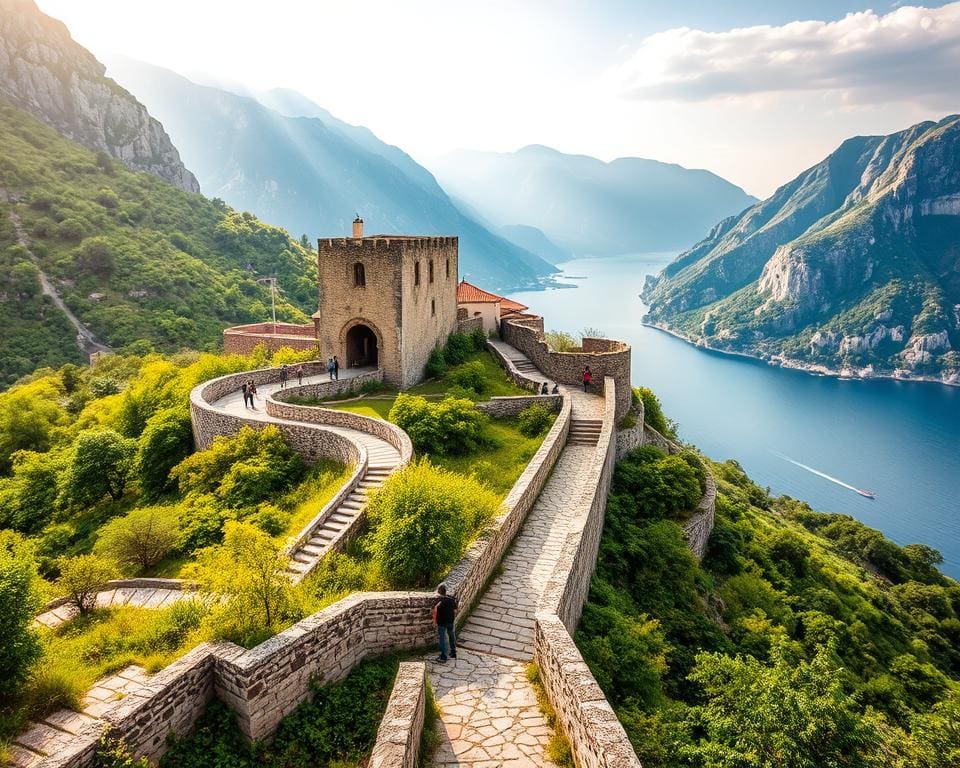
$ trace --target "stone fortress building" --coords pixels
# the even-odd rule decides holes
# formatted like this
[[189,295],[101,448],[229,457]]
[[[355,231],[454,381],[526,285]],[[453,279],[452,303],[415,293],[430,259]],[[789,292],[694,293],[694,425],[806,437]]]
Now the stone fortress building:
[[431,350],[446,343],[447,337],[457,329],[458,237],[380,235],[364,236],[362,219],[356,217],[351,238],[320,238],[318,245],[319,309],[313,316],[316,338],[322,355],[336,354],[343,367],[379,367],[383,369],[385,383],[403,389],[420,382]]

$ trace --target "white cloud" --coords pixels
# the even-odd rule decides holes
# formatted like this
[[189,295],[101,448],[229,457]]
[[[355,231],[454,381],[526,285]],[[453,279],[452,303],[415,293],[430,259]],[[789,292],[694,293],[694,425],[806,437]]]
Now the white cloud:
[[645,37],[626,61],[607,71],[606,75],[625,98],[643,100],[697,101],[783,92],[833,92],[854,103],[883,103],[892,100],[908,100],[960,109],[960,2],[933,9],[905,6],[881,16],[871,11],[850,14],[837,22],[798,21],[779,26],[753,26],[716,33],[682,27]]

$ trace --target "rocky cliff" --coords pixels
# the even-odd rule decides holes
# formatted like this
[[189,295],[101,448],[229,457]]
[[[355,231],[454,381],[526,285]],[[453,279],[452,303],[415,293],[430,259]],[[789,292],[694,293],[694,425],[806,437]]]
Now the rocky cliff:
[[681,256],[646,286],[643,296],[650,306],[648,321],[678,332],[701,345],[755,355],[776,363],[831,373],[931,378],[960,384],[960,201],[960,117],[954,115],[937,123],[925,122],[889,136],[856,137],[845,142],[826,159],[776,191],[772,197],[716,225],[706,238]]
[[32,114],[65,136],[93,150],[106,152],[132,169],[149,172],[186,191],[199,192],[199,184],[191,172],[185,168],[176,149],[164,129],[131,94],[104,75],[105,68],[91,53],[74,41],[62,23],[42,13],[32,0],[0,0],[0,98]]

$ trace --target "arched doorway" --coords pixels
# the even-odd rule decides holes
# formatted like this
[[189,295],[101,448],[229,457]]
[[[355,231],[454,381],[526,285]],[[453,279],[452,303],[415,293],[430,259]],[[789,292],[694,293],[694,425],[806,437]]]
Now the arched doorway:
[[378,367],[378,345],[376,333],[368,326],[363,324],[356,324],[348,330],[345,338],[346,362],[349,367]]

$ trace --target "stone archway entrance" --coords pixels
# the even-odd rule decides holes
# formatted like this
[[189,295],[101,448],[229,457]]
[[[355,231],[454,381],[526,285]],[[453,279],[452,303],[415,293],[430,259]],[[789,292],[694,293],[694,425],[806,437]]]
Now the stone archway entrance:
[[369,326],[359,323],[350,328],[346,334],[345,341],[346,361],[347,367],[377,367],[379,362],[379,355],[377,335]]

